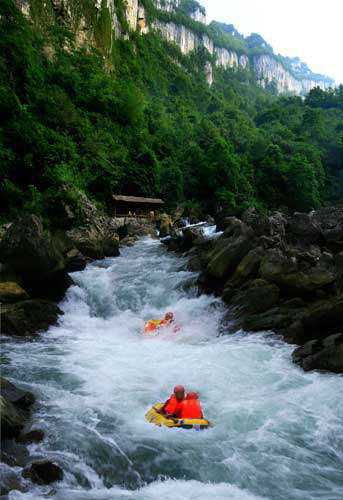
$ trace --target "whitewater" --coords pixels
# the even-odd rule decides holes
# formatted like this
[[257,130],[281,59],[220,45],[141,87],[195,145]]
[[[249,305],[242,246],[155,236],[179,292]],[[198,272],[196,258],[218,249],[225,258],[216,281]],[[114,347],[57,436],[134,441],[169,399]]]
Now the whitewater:
[[[2,355],[4,360],[3,375],[22,387],[35,393],[39,402],[31,427],[44,429],[47,437],[42,443],[29,446],[32,459],[48,458],[60,464],[65,472],[63,481],[50,486],[35,486],[27,482],[27,492],[11,491],[9,500],[38,500],[48,498],[56,500],[258,500],[308,500],[312,499],[343,500],[343,377],[325,373],[306,373],[291,363],[292,348],[270,332],[251,335],[241,331],[233,335],[223,333],[224,306],[218,298],[199,294],[194,284],[196,275],[186,270],[186,259],[167,252],[158,240],[145,239],[130,248],[122,249],[121,256],[89,264],[84,271],[72,274],[74,283],[60,306],[64,313],[56,327],[32,342],[3,338]],[[159,428],[145,421],[145,413],[155,404],[166,400],[177,383],[199,392],[205,416],[215,425],[211,430],[203,431]],[[168,310],[173,311],[182,331],[176,334],[170,331],[152,339],[142,334],[146,319],[161,318]]]

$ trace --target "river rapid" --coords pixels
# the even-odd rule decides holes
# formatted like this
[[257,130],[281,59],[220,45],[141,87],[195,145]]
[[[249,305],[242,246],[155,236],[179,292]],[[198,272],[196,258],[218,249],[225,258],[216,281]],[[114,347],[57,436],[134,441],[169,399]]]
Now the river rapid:
[[[190,281],[197,276],[185,270],[186,260],[169,253],[159,242],[148,239],[123,250],[120,257],[92,263],[83,271],[72,275],[76,285],[70,288],[61,306],[64,312],[59,325],[32,342],[3,339],[2,354],[5,360],[3,375],[37,394],[40,404],[33,417],[32,427],[46,430],[45,442],[29,446],[32,458],[46,457],[59,463],[65,471],[64,480],[51,486],[35,486],[28,482],[28,492],[11,491],[9,500],[39,500],[47,497],[56,500],[247,500],[258,499],[281,500],[343,500],[343,377],[329,374],[303,372],[290,361],[293,348],[269,333],[248,335],[243,332],[225,336],[220,334],[224,310],[221,300],[205,295],[198,296]],[[213,429],[202,431],[158,428],[146,421],[144,415],[151,406],[167,399],[176,383],[199,392],[205,415],[214,425]],[[143,337],[142,330],[147,319],[162,317],[167,310],[173,311],[182,329],[177,335],[169,332],[154,338]]]

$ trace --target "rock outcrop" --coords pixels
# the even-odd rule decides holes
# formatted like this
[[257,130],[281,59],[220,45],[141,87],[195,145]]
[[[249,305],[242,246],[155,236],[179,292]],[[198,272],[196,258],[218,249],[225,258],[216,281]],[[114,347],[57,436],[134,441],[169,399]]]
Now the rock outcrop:
[[[277,212],[268,217],[257,213],[254,209],[247,210],[241,219],[229,217],[218,222],[218,227],[225,232],[221,237],[201,244],[192,232],[184,231],[166,241],[168,248],[179,251],[189,251],[191,270],[201,270],[199,284],[206,291],[215,292],[222,297],[228,308],[227,323],[234,331],[239,327],[251,332],[269,330],[282,334],[287,342],[302,345],[314,341],[319,343],[310,345],[312,357],[300,364],[326,369],[340,370],[341,337],[334,337],[334,344],[331,336],[343,332],[343,208],[324,208],[308,215],[299,213],[287,217]],[[320,349],[320,354],[312,350]]]
[[13,384],[4,378],[0,378],[1,390],[0,402],[1,416],[1,439],[18,437],[28,421],[30,408],[35,400],[34,396],[30,392],[24,391],[18,388]]
[[23,477],[29,479],[33,482],[40,485],[46,485],[50,484],[54,482],[63,480],[63,471],[60,466],[50,461],[44,460],[45,461],[34,462],[28,467],[24,469],[23,473]]
[[56,303],[50,301],[40,300],[27,300],[18,302],[14,304],[6,304],[1,307],[1,318],[2,334],[10,336],[33,336],[48,330],[49,327],[57,324],[59,318],[63,313],[59,308]]
[[[26,16],[34,15],[36,23],[40,15],[42,24],[48,21],[53,22],[54,16],[72,29],[75,35],[76,45],[86,47],[95,46],[104,52],[106,57],[116,38],[129,39],[131,31],[144,35],[152,31],[159,32],[164,39],[177,45],[183,54],[188,54],[199,49],[204,49],[211,56],[215,56],[215,61],[210,57],[205,68],[207,82],[212,86],[213,80],[213,71],[216,66],[227,68],[241,68],[251,72],[261,86],[265,88],[272,84],[278,93],[304,95],[317,85],[323,89],[334,85],[334,81],[325,76],[313,74],[306,65],[297,58],[280,58],[266,48],[267,44],[261,39],[258,56],[234,29],[230,33],[238,37],[243,45],[239,50],[230,50],[225,42],[226,31],[223,32],[223,38],[214,36],[210,30],[206,30],[206,12],[202,7],[189,4],[185,11],[179,0],[153,0],[148,13],[140,0],[126,0],[124,7],[113,0],[92,0],[83,6],[72,0],[56,0],[46,3],[39,14],[32,0],[15,0]],[[153,6],[156,12],[153,16],[150,10]],[[161,10],[164,15],[157,15]]]
[[298,364],[306,371],[317,369],[322,370],[327,370],[338,373],[343,373],[343,334],[336,334],[320,340],[314,340],[295,350],[293,354],[293,361]]

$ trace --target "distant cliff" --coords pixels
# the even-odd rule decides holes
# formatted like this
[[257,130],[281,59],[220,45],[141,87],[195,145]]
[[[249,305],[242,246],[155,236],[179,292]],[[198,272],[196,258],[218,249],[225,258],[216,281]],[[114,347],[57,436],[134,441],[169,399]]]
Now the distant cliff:
[[54,19],[67,24],[74,33],[78,45],[94,45],[106,52],[110,52],[113,39],[122,37],[129,38],[131,32],[138,32],[143,36],[150,31],[158,32],[168,41],[177,45],[184,55],[203,48],[209,54],[206,66],[207,83],[212,84],[214,67],[241,69],[249,72],[261,86],[278,94],[305,95],[308,91],[317,86],[325,89],[334,85],[334,81],[326,76],[315,74],[297,58],[287,58],[275,55],[272,49],[260,35],[254,34],[244,39],[233,26],[214,22],[207,26],[205,9],[195,0],[53,0],[47,2],[41,0],[16,0],[24,13],[32,17],[33,22],[48,23]]

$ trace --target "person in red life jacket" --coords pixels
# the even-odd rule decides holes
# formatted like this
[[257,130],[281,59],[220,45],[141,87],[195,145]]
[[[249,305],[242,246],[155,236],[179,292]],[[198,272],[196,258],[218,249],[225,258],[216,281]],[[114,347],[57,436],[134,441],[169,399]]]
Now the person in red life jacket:
[[173,313],[171,312],[167,312],[163,320],[151,320],[147,322],[144,332],[149,333],[153,331],[160,330],[162,327],[169,328],[173,327],[173,332],[175,333],[179,331],[180,329],[178,325],[176,324]]
[[174,314],[171,312],[167,312],[165,316],[164,320],[162,320],[162,326],[163,324],[166,328],[170,328],[173,327],[173,332],[175,333],[179,331],[180,329],[180,328],[176,323],[174,318]]
[[185,390],[183,386],[176,386],[173,393],[170,398],[169,398],[161,409],[160,412],[164,414],[168,418],[179,418],[181,411],[183,401],[185,397]]
[[198,394],[195,392],[190,392],[185,399],[181,402],[181,410],[178,414],[178,418],[185,419],[203,419],[203,415],[201,405]]

